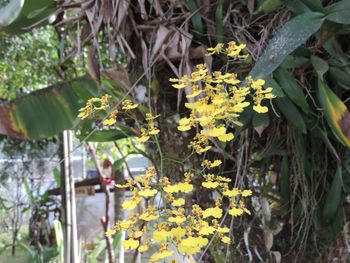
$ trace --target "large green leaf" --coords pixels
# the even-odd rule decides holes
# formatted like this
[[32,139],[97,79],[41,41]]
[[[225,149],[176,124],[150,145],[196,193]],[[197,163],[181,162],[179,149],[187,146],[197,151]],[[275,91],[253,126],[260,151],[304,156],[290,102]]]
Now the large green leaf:
[[11,0],[7,5],[0,9],[0,31],[4,32],[8,34],[15,34],[27,32],[30,28],[29,27],[42,20],[44,21],[39,25],[44,24],[48,22],[46,18],[56,10],[58,1],[56,0]]
[[333,4],[325,9],[327,14],[326,19],[337,23],[344,24],[350,24],[350,18],[349,14],[350,6],[350,0],[344,0]]
[[326,224],[330,224],[336,215],[337,211],[338,210],[341,203],[342,189],[343,185],[342,180],[342,170],[341,166],[338,166],[337,170],[334,177],[329,191],[327,195],[325,204],[323,210],[323,217],[325,221]]
[[275,73],[276,80],[277,80],[284,91],[290,99],[306,113],[308,113],[310,110],[309,106],[302,91],[302,89],[298,84],[295,79],[293,75],[285,69],[281,68],[279,68]]
[[217,41],[220,42],[224,42],[223,33],[223,24],[224,20],[223,15],[223,1],[220,1],[217,6],[216,8],[215,15],[216,33]]
[[329,74],[334,83],[340,85],[342,88],[350,90],[350,76],[346,71],[346,69],[342,69],[335,67],[330,67],[329,70]]
[[316,12],[307,12],[307,13],[297,16],[292,19],[285,24],[276,34],[270,42],[267,48],[255,65],[250,74],[255,78],[263,78],[271,73],[283,62],[285,58],[301,45],[313,34],[320,28],[324,20],[324,14]]
[[318,12],[323,12],[323,7],[321,1],[322,0],[301,0],[301,2],[309,8],[310,8],[310,10]]
[[200,7],[199,9],[195,0],[188,0],[187,2],[187,6],[191,13],[192,13],[191,20],[192,23],[195,31],[198,34],[196,35],[202,36],[204,31],[204,27],[201,15],[199,11],[200,11]]
[[301,114],[295,105],[286,97],[281,97],[283,98],[278,98],[274,99],[275,102],[279,109],[289,122],[297,129],[303,133],[306,133],[306,126],[303,118]]
[[317,126],[310,131],[314,134],[315,134],[315,138],[316,136],[318,140],[320,138],[324,143],[327,147],[328,149],[334,156],[339,162],[340,160],[340,158],[336,150],[330,140],[326,131],[323,130],[319,127]]
[[310,60],[313,66],[319,77],[319,78],[323,79],[324,74],[329,70],[329,66],[327,62],[324,60],[316,56],[311,56],[311,58]]
[[84,105],[86,100],[97,95],[97,87],[94,81],[90,77],[86,76],[71,81],[63,82],[21,97],[15,100],[0,104],[0,134],[7,135],[21,139],[37,139],[49,137],[55,135],[59,132],[64,130],[73,128],[79,109]]

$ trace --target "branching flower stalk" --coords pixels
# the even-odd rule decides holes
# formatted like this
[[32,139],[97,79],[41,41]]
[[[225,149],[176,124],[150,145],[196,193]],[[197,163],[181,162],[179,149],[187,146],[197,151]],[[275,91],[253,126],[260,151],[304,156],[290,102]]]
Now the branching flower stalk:
[[[224,225],[226,216],[237,217],[252,213],[246,208],[246,199],[252,195],[252,190],[232,187],[232,179],[216,173],[217,168],[222,164],[222,160],[218,159],[210,160],[205,158],[200,169],[185,172],[180,181],[175,181],[163,173],[163,164],[161,162],[160,177],[155,167],[148,167],[145,173],[132,179],[128,179],[125,184],[117,184],[116,187],[129,189],[132,193],[130,198],[122,203],[123,209],[130,211],[130,216],[125,220],[117,222],[114,227],[106,232],[107,237],[121,231],[127,231],[128,239],[123,242],[123,247],[128,250],[136,250],[140,253],[145,253],[153,245],[159,248],[150,258],[150,262],[155,262],[173,256],[175,250],[186,258],[207,249],[215,237],[225,244],[231,244],[230,228]],[[262,101],[274,98],[271,87],[264,88],[265,81],[261,79],[254,80],[250,75],[243,81],[239,79],[237,74],[227,72],[228,66],[224,67],[226,72],[216,71],[211,72],[204,64],[199,64],[190,76],[185,75],[178,79],[174,78],[170,79],[174,88],[179,90],[189,86],[192,93],[185,96],[192,101],[185,103],[185,107],[190,110],[190,114],[180,119],[177,129],[182,132],[189,132],[194,128],[198,131],[194,136],[190,144],[195,154],[201,155],[211,150],[219,144],[223,145],[234,139],[234,127],[242,125],[239,120],[241,113],[253,103],[252,109],[258,113],[266,113],[269,109]],[[109,116],[102,121],[105,126],[116,125],[118,116],[124,112],[135,110],[139,105],[129,100],[124,100],[120,109],[116,109],[111,106],[110,96],[106,95],[99,98],[92,98],[87,102],[85,107],[80,110],[79,116],[83,119],[105,110]],[[146,124],[139,130],[139,136],[135,139],[140,143],[146,143],[154,137],[162,162],[164,157],[158,137],[160,131],[157,124],[157,116],[147,113],[145,118]],[[208,48],[209,55],[217,54],[226,56],[228,60],[239,60],[248,57],[242,53],[246,45],[238,45],[232,41],[226,46],[220,43],[212,48]],[[188,194],[199,189],[207,189],[218,194],[210,207],[202,208],[199,204],[193,203]],[[135,213],[137,207],[143,203],[147,204],[144,211]],[[158,206],[153,205],[158,202]]]

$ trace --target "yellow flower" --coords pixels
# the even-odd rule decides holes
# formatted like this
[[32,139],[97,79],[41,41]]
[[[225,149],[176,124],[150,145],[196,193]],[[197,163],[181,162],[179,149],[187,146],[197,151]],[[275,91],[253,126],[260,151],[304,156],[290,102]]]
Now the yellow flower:
[[114,118],[108,118],[104,120],[103,123],[104,125],[109,126],[110,126],[116,123],[116,119]]
[[229,237],[225,236],[221,238],[221,241],[226,244],[230,244],[231,243],[231,239]]
[[180,224],[186,221],[186,217],[184,216],[176,216],[174,217],[170,217],[169,216],[168,221],[173,223]]
[[115,229],[111,229],[109,230],[104,234],[108,237],[113,235],[117,232],[116,231]]
[[217,180],[221,182],[230,182],[233,181],[229,178],[224,177],[220,176],[217,176],[216,179]]
[[141,136],[135,139],[137,140],[137,141],[142,143],[148,141],[150,137],[149,137],[146,129],[142,128],[141,131]]
[[219,43],[214,47],[207,48],[208,53],[209,51],[208,55],[211,55],[216,54],[221,52],[224,45],[225,44]]
[[211,149],[213,147],[211,146],[207,146],[203,148],[201,147],[199,148],[197,152],[199,154],[203,153]]
[[139,245],[139,241],[137,240],[132,239],[128,239],[128,240],[123,241],[123,247],[127,250],[131,250],[136,249]]
[[188,84],[190,80],[189,79],[187,75],[185,75],[180,79],[172,78],[168,80],[171,82],[178,82],[178,84],[174,84],[172,85],[174,88],[181,89],[185,88]]
[[126,210],[131,210],[135,208],[141,201],[141,198],[139,196],[133,195],[135,196],[132,196],[130,200],[125,200],[122,204],[122,208]]
[[126,230],[133,224],[134,224],[133,220],[129,220],[125,221],[121,221],[116,224],[120,230]]
[[150,113],[146,113],[146,118],[144,118],[148,121],[153,120],[159,117],[161,115],[156,115],[154,116]]
[[151,190],[153,189],[145,189],[140,191],[137,193],[141,196],[146,197],[151,197],[157,194],[157,190],[155,189]]
[[167,239],[171,234],[172,233],[163,229],[161,230],[155,230],[153,233],[153,239],[156,241],[166,241]]
[[217,218],[221,218],[222,216],[222,209],[218,207],[213,207],[215,208],[208,208],[203,211],[203,217],[205,218],[212,217]]
[[217,137],[224,135],[226,132],[226,128],[224,127],[220,127],[218,128],[214,127],[212,128],[206,129],[201,131],[201,135],[202,134],[206,136]]
[[145,213],[139,216],[141,217],[138,217],[142,220],[146,221],[150,221],[155,220],[159,218],[159,215],[157,215],[153,212],[147,212]]
[[236,79],[236,77],[234,76],[227,79],[224,79],[223,81],[228,84],[235,85],[241,82],[240,80]]
[[186,126],[191,124],[191,118],[181,118],[179,121],[179,125],[182,126]]
[[138,249],[139,252],[142,253],[146,252],[149,248],[147,245],[141,245]]
[[213,226],[209,226],[207,222],[206,226],[202,227],[201,228],[198,233],[199,235],[204,236],[210,235],[214,233],[215,232],[215,228]]
[[202,164],[202,166],[208,168],[212,168],[220,166],[222,163],[222,161],[220,160],[216,160],[213,162],[212,162],[208,160],[204,160]]
[[243,197],[247,197],[252,195],[252,191],[249,189],[245,190],[243,190],[242,193],[241,193]]
[[192,191],[193,189],[193,185],[187,182],[182,182],[178,184],[179,191],[184,193],[188,193]]
[[204,91],[200,90],[197,90],[193,92],[191,92],[193,93],[185,96],[188,98],[193,98],[199,95]]
[[230,231],[230,229],[226,227],[219,227],[217,230],[218,233],[229,233]]
[[216,161],[212,162],[210,166],[211,168],[216,167],[222,164],[222,161],[220,160],[214,160]]
[[256,89],[260,89],[265,83],[265,80],[261,79],[257,79],[256,81],[252,80],[251,79],[251,83],[250,83],[252,87],[252,88]]
[[260,113],[264,113],[268,112],[268,107],[264,106],[260,105],[262,104],[256,104],[258,105],[254,105],[253,108],[256,112]]
[[180,191],[180,189],[178,185],[167,185],[169,186],[165,186],[163,189],[165,192],[170,193],[175,193]]
[[223,134],[225,135],[218,136],[218,139],[223,142],[225,142],[233,140],[234,136],[233,133],[229,133],[227,134]]
[[175,228],[172,228],[171,231],[171,235],[175,237],[176,239],[180,239],[186,234],[186,230],[183,228],[179,226]]
[[237,188],[234,188],[231,190],[228,189],[223,192],[223,195],[230,197],[234,197],[239,195],[240,192],[239,191]]
[[174,84],[172,85],[174,88],[181,89],[185,88],[187,85],[186,83],[182,83],[178,84]]
[[173,206],[183,206],[185,203],[185,199],[181,198],[177,198],[179,199],[175,199],[172,203]]
[[229,210],[229,214],[235,217],[236,216],[240,216],[244,213],[243,209],[234,207]]
[[128,188],[132,186],[133,185],[126,184],[122,185],[120,184],[116,184],[114,185],[118,188]]
[[240,56],[240,52],[247,46],[244,44],[237,45],[235,41],[232,41],[228,43],[228,48],[226,50],[228,58],[229,57],[237,58],[244,57],[246,57],[241,55]]
[[202,182],[202,186],[209,189],[213,189],[218,187],[219,185],[219,183],[218,182],[208,181],[206,182]]
[[176,128],[180,131],[187,131],[191,129],[191,126],[189,125],[185,126],[179,126]]
[[162,251],[157,253],[156,253],[152,255],[150,259],[151,261],[152,262],[153,262],[166,258],[170,256],[175,252],[171,251]]
[[123,104],[122,109],[127,110],[129,110],[134,109],[138,107],[138,104],[135,104],[133,103],[129,100],[125,100],[124,102],[123,100],[122,106]]
[[207,238],[199,237],[188,237],[187,239],[183,239],[178,247],[179,251],[186,254],[194,254],[198,253],[201,249],[202,248],[208,243],[208,239]]
[[267,99],[272,99],[277,97],[275,95],[271,93],[266,93],[268,94],[264,94],[264,98]]
[[136,231],[132,233],[132,237],[133,239],[137,239],[141,237],[144,233],[144,231],[143,230],[140,230]]
[[154,127],[152,128],[147,132],[152,135],[157,135],[160,131],[158,128]]
[[196,121],[198,121],[202,127],[206,126],[212,123],[214,119],[213,118],[212,116],[201,116],[200,118],[196,118]]

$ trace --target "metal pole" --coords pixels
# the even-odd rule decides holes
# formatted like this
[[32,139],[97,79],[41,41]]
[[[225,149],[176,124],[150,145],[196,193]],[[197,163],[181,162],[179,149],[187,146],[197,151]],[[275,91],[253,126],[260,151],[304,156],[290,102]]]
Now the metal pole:
[[76,212],[75,195],[74,180],[72,166],[72,149],[73,151],[72,132],[70,131],[63,131],[63,143],[64,163],[63,167],[64,173],[64,180],[61,182],[64,187],[64,194],[62,197],[62,201],[65,201],[64,214],[65,221],[64,228],[64,263],[78,263],[78,248],[77,231]]
[[73,148],[73,136],[72,131],[67,131],[68,142],[69,150],[69,156],[68,154],[69,162],[69,181],[70,185],[69,190],[70,188],[71,206],[71,222],[72,247],[71,249],[72,253],[72,261],[73,263],[77,263],[79,262],[78,255],[78,246],[77,225],[76,208],[75,187],[75,182],[73,172],[72,154]]

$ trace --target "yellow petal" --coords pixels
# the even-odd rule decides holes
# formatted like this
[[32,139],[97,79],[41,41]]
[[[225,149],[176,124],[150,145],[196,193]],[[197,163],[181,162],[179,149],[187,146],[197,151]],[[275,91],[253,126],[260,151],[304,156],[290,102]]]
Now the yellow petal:
[[225,134],[218,137],[219,140],[223,142],[225,142],[233,140],[234,137],[233,133],[227,133],[229,134]]
[[132,239],[128,239],[128,240],[123,241],[123,247],[127,250],[131,250],[136,249],[139,245],[139,241],[137,240]]
[[268,112],[268,107],[264,106],[263,106],[260,104],[253,106],[253,108],[256,112],[260,113],[264,113]]

